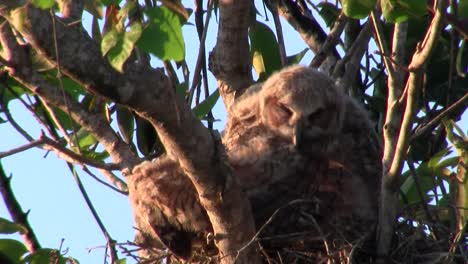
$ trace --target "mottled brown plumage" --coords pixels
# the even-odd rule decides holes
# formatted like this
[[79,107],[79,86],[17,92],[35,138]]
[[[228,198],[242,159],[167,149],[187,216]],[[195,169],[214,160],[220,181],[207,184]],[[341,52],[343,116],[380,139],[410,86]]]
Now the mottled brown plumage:
[[[353,230],[353,235],[345,235],[344,240],[358,239],[365,230],[354,230],[357,225],[373,223],[377,216],[377,206],[380,181],[380,143],[364,110],[339,90],[327,76],[315,70],[299,66],[292,66],[272,75],[264,84],[251,87],[231,108],[223,138],[223,143],[235,176],[250,199],[256,224],[258,229],[280,208],[274,219],[262,233],[262,238],[286,233],[309,232],[309,236],[327,236],[334,241],[338,236],[335,228],[345,222]],[[198,249],[193,245],[201,241],[201,249],[206,251],[213,247],[204,239],[212,229],[205,211],[200,204],[194,187],[175,161],[167,157],[151,162],[146,162],[136,167],[129,179],[130,198],[138,227],[147,233],[145,242],[152,241],[156,237],[177,256],[187,259]],[[301,250],[324,249],[305,240],[297,247],[298,238],[294,243],[284,243],[279,240],[267,240],[263,243],[274,251],[286,247]],[[161,246],[154,242],[153,247]]]

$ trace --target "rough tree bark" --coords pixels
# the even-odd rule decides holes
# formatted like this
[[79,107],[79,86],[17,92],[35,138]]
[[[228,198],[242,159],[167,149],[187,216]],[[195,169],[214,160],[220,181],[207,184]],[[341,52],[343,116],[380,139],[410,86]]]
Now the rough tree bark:
[[[124,73],[120,73],[113,69],[100,52],[99,44],[90,38],[80,23],[74,23],[73,18],[80,17],[83,4],[78,0],[73,0],[61,9],[67,11],[64,17],[60,18],[46,11],[36,9],[32,5],[9,1],[0,2],[0,15],[8,21],[9,25],[4,25],[0,38],[4,49],[4,56],[11,75],[33,92],[49,103],[58,107],[70,114],[75,121],[84,127],[98,139],[109,153],[115,163],[120,163],[124,173],[128,173],[139,161],[128,145],[118,139],[107,123],[92,115],[81,106],[62,96],[60,88],[44,81],[32,68],[25,47],[18,44],[9,27],[10,26],[24,38],[32,49],[57,67],[59,71],[79,83],[88,91],[133,109],[140,115],[151,122],[169,154],[177,158],[180,164],[195,186],[202,204],[207,211],[215,233],[215,239],[223,263],[253,263],[258,259],[253,247],[238,252],[254,235],[255,230],[248,200],[241,193],[238,185],[225,161],[224,150],[218,137],[210,132],[194,115],[184,101],[173,92],[169,79],[159,70],[137,63],[125,65]],[[220,6],[220,34],[215,52],[215,70],[224,100],[228,103],[232,101],[231,92],[249,86],[251,80],[249,63],[245,60],[236,60],[232,57],[248,59],[247,27],[248,22],[241,13],[250,11],[250,1],[221,1]],[[228,35],[237,36],[229,39]]]

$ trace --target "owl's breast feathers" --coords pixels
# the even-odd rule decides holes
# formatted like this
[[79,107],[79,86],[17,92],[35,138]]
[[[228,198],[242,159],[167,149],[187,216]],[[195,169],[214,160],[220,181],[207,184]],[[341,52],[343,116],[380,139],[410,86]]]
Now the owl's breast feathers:
[[[198,245],[208,249],[214,245],[207,245],[206,236],[207,232],[212,232],[212,228],[205,210],[201,205],[197,194],[194,187],[188,178],[184,174],[178,163],[165,156],[153,161],[146,161],[135,167],[128,179],[129,195],[130,202],[134,212],[135,220],[137,223],[137,237],[156,237],[164,246],[170,250],[177,256],[183,259],[188,259]],[[153,246],[158,246],[153,243]]]

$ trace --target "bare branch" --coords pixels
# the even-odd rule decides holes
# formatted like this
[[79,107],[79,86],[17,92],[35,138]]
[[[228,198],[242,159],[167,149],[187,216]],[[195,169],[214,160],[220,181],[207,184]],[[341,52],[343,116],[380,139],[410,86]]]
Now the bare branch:
[[463,106],[467,104],[468,100],[468,93],[467,93],[451,105],[446,108],[440,113],[438,115],[428,122],[423,126],[417,129],[414,133],[411,138],[411,142],[412,141],[416,139],[420,136],[422,135],[430,129],[439,124],[444,117],[451,113],[456,109],[461,106]]
[[282,28],[280,18],[279,20],[278,7],[278,1],[276,0],[272,0],[274,1],[270,1],[272,6],[271,6],[270,10],[272,13],[273,18],[275,26],[277,38],[278,38],[278,46],[280,58],[281,65],[284,67],[286,64],[286,53],[284,40]]
[[340,40],[340,36],[344,29],[347,22],[346,16],[342,13],[341,13],[337,19],[332,29],[329,33],[326,39],[318,52],[310,64],[310,66],[316,68],[320,67],[327,57],[327,56],[338,43]]
[[[380,253],[386,255],[391,245],[391,238],[393,234],[393,228],[397,212],[398,198],[399,200],[397,183],[390,180],[387,171],[392,161],[395,151],[395,146],[397,138],[398,128],[401,121],[401,116],[402,106],[398,103],[398,99],[403,90],[403,83],[404,71],[400,68],[396,69],[395,65],[403,63],[403,57],[404,47],[406,40],[407,22],[401,23],[395,25],[393,40],[393,50],[392,54],[393,62],[385,54],[389,53],[384,41],[379,21],[374,12],[372,16],[374,31],[379,48],[384,60],[389,79],[386,122],[383,129],[384,139],[383,169],[384,167],[381,191],[381,197],[379,215],[379,230],[377,236],[379,241]],[[386,237],[386,241],[381,237]]]
[[24,213],[13,192],[11,188],[10,183],[11,178],[7,177],[0,162],[0,192],[3,196],[4,202],[14,222],[24,227],[25,231],[21,236],[29,252],[33,253],[41,248],[41,247],[34,232],[27,219],[28,213]]
[[22,146],[12,149],[8,151],[0,152],[0,159],[6,157],[10,156],[35,147],[40,147],[44,149],[44,150],[53,151],[62,159],[63,159],[70,163],[79,164],[84,165],[85,164],[101,169],[110,171],[111,170],[121,170],[120,166],[117,164],[108,164],[99,162],[86,158],[67,149],[59,143],[43,135],[41,135],[38,139],[30,142]]
[[[427,61],[430,54],[442,29],[443,19],[446,7],[446,1],[441,0],[435,1],[437,11],[426,33],[423,43],[417,47],[417,49],[412,58],[409,68],[411,72],[406,84],[407,89],[406,100],[406,104],[405,109],[398,100],[398,87],[389,87],[389,89],[393,89],[394,97],[389,99],[387,106],[387,114],[384,129],[384,135],[385,147],[383,163],[384,175],[382,183],[382,195],[379,219],[378,244],[378,252],[379,256],[387,256],[390,250],[391,242],[396,215],[396,211],[398,199],[398,181],[403,164],[404,159],[411,136],[411,129],[412,121],[416,111],[416,107],[418,87],[420,87],[423,73],[422,69]],[[394,44],[394,49],[398,46]],[[383,259],[378,260],[383,263]],[[403,113],[403,119],[400,118]]]
[[415,109],[417,100],[417,89],[420,85],[422,74],[422,69],[428,60],[429,56],[433,49],[442,29],[443,19],[442,19],[445,13],[446,1],[438,0],[437,3],[437,11],[429,27],[425,38],[421,46],[416,51],[412,58],[409,68],[411,72],[407,82],[408,92],[404,114],[400,132],[398,135],[398,142],[397,142],[395,155],[392,161],[391,167],[389,169],[389,174],[396,178],[401,171],[403,160],[403,156],[406,152],[410,137],[412,120],[415,113]]
[[251,5],[251,1],[239,1],[235,3],[226,0],[220,1],[219,13],[220,12],[217,43],[210,55],[209,64],[209,68],[216,78],[218,83],[219,90],[224,102],[226,108],[229,114],[230,105],[234,102],[235,98],[239,97],[244,91],[248,87],[252,84],[251,64],[249,55],[248,32],[248,28],[254,18],[254,14]]
[[[299,33],[301,37],[304,41],[315,54],[319,54],[321,47],[326,40],[327,36],[322,28],[312,15],[305,4],[301,3],[303,1],[296,1],[287,0],[283,1],[279,1],[278,10],[279,14]],[[340,57],[334,46],[333,46],[326,55],[334,57],[334,60],[337,61]]]
[[[6,18],[32,47],[51,62],[56,63],[55,46],[68,48],[59,49],[60,65],[63,73],[72,78],[88,90],[129,107],[151,122],[158,134],[169,155],[175,158],[196,188],[202,205],[207,211],[215,232],[224,238],[216,242],[223,261],[228,262],[233,259],[229,256],[254,234],[254,224],[248,200],[241,192],[226,163],[223,147],[219,139],[213,136],[194,115],[182,99],[174,93],[167,77],[159,70],[155,70],[145,65],[128,63],[122,74],[114,70],[101,54],[99,46],[85,33],[83,28],[77,24],[70,26],[60,22],[56,23],[56,40],[49,34],[44,34],[45,29],[48,33],[53,27],[53,21],[47,13],[29,5],[13,10],[7,8],[0,3],[0,14]],[[248,21],[244,15],[235,16],[241,11],[250,11],[250,0],[234,4],[229,1],[221,3],[220,8],[221,15],[220,24],[225,24],[225,32],[230,37],[234,36],[232,29],[244,37],[241,45],[223,42],[231,48],[241,52],[216,53],[217,60],[224,55],[233,57],[222,71],[227,74],[222,76],[220,83],[230,84],[219,89],[247,87],[251,80],[251,74],[248,53],[247,31]],[[100,134],[95,136],[112,156],[114,162],[122,163],[123,167],[131,169],[138,161],[127,144],[120,140],[104,120],[98,120],[99,115],[95,116],[82,109],[76,102],[70,101],[70,112],[76,121],[91,132]],[[16,72],[12,69],[11,74],[34,92],[40,95],[53,104],[65,109],[65,105],[58,89],[46,82],[33,72]],[[253,259],[247,259],[248,254],[242,254],[240,261],[246,263]],[[239,59],[244,66],[239,67]]]
[[57,142],[51,139],[41,135],[40,139],[46,146],[42,147],[46,150],[53,150],[60,158],[65,160],[70,163],[83,165],[86,164],[90,166],[105,170],[121,170],[121,166],[118,164],[114,164],[110,163],[108,164],[100,162],[95,161],[82,156],[70,150],[65,148]]
[[[15,78],[34,93],[38,95],[48,102],[58,107],[65,112],[70,112],[72,118],[95,136],[108,152],[116,163],[122,163],[122,167],[132,167],[140,161],[137,158],[133,153],[128,145],[119,138],[101,115],[91,113],[86,110],[79,104],[71,99],[68,95],[61,92],[59,88],[46,81],[37,73],[32,70],[28,57],[24,48],[17,43],[12,33],[7,24],[4,24],[0,29],[0,40],[6,53],[5,59],[10,60],[13,66],[9,68],[11,76]],[[49,15],[45,15],[44,18],[49,18]]]
[[[111,183],[116,187],[112,189],[114,189],[122,194],[127,195],[128,195],[128,189],[127,184],[113,173],[112,171],[103,169],[102,168],[98,168],[98,171]],[[112,187],[114,186],[109,186]]]
[[[47,111],[51,118],[54,123],[62,134],[67,143],[73,146],[74,145],[76,146],[77,144],[71,140],[68,134],[57,117],[55,113],[47,102],[47,101],[43,99],[44,98],[38,96],[38,97],[42,102],[45,109],[45,111]],[[73,132],[76,133],[76,131]]]
[[40,140],[33,141],[21,146],[7,151],[1,152],[0,153],[0,159],[19,153],[24,151],[41,145],[44,144],[44,140],[42,139],[38,139]]
[[27,141],[32,141],[35,139],[30,135],[15,121],[10,112],[8,108],[1,99],[0,101],[0,109],[5,115],[8,121],[18,133],[24,137]]
[[[348,89],[355,80],[356,75],[360,68],[360,62],[366,51],[372,34],[371,27],[369,22],[367,22],[359,34],[356,40],[347,52],[345,56],[337,63],[333,71],[333,77],[338,80],[336,81],[338,86],[344,89]],[[342,73],[344,69],[344,74]]]
[[107,247],[110,252],[110,263],[112,264],[116,264],[118,263],[118,259],[117,252],[115,248],[115,242],[109,234],[104,225],[93,205],[80,179],[75,169],[72,164],[68,163],[67,164],[72,174],[87,205],[96,221],[98,225],[105,237],[107,242]]
[[[192,95],[195,88],[200,82],[201,70],[206,67],[205,56],[205,45],[208,27],[213,7],[214,0],[210,0],[209,3],[207,10],[207,13],[204,24],[200,39],[200,45],[195,68],[191,85],[190,92]],[[197,6],[197,7],[197,11],[203,7]],[[206,78],[206,76],[203,77]]]

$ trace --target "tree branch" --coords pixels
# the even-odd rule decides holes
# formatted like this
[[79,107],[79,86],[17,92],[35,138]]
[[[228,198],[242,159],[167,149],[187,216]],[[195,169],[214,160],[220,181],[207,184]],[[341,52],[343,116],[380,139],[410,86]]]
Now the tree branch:
[[24,213],[13,192],[11,188],[10,183],[11,177],[7,177],[4,171],[1,162],[0,165],[0,192],[3,196],[4,202],[14,222],[24,227],[25,231],[21,236],[29,252],[33,253],[41,248],[41,247],[34,232],[27,219],[28,213]]
[[[69,96],[61,92],[59,88],[49,83],[33,70],[26,52],[25,48],[19,45],[16,40],[7,24],[3,24],[0,28],[0,40],[5,51],[5,59],[11,62],[14,66],[9,68],[10,75],[34,93],[38,95],[47,102],[56,106],[65,112],[70,113],[72,119],[81,125],[95,136],[108,152],[116,163],[121,163],[123,168],[132,167],[138,163],[139,159],[134,155],[129,146],[118,137],[101,115],[91,113],[86,110]],[[46,11],[43,17],[50,18]],[[55,53],[54,49],[50,50]]]
[[[202,205],[206,209],[216,235],[221,238],[217,243],[222,261],[227,263],[232,262],[234,253],[253,236],[255,230],[248,200],[242,193],[225,160],[224,150],[220,141],[213,136],[194,115],[183,99],[175,94],[168,79],[162,72],[143,65],[128,63],[122,74],[114,70],[101,54],[99,47],[85,32],[83,28],[77,24],[70,26],[60,22],[56,23],[56,41],[49,33],[53,26],[53,22],[48,13],[27,5],[19,9],[10,9],[0,2],[0,15],[4,16],[33,48],[52,63],[56,62],[55,45],[59,47],[60,65],[63,73],[77,81],[87,90],[129,107],[151,122],[170,156],[177,160],[196,188]],[[219,84],[224,85],[220,90],[224,92],[231,88],[247,87],[251,80],[251,75],[248,55],[247,31],[247,21],[243,15],[232,15],[250,9],[250,1],[244,1],[240,3],[222,2],[220,7],[221,17],[220,24],[227,28],[219,29],[227,33],[230,29],[239,30],[245,38],[242,46],[228,42],[230,47],[239,51],[234,53],[216,50],[216,62],[224,55],[236,57],[222,71],[218,71]],[[103,133],[102,126],[110,130],[106,122],[98,122],[90,123],[92,115],[84,114],[75,102],[70,102],[70,111],[74,118],[91,132],[101,131],[98,139],[112,156],[115,162],[122,162],[124,168],[132,169],[138,159],[116,147],[129,148],[114,133],[110,134]],[[26,75],[12,71],[12,75],[19,79],[24,79],[24,83],[29,89],[45,98],[52,104],[63,107],[63,98],[59,96],[58,89],[45,82],[35,74],[30,72]],[[252,263],[252,249],[240,256],[240,263]]]
[[72,164],[67,162],[67,164],[70,170],[85,201],[93,216],[106,239],[107,243],[107,248],[109,249],[110,253],[110,262],[111,264],[115,264],[119,263],[118,261],[118,257],[117,252],[115,248],[115,242],[109,234],[92,203],[74,167]]
[[13,155],[38,146],[45,144],[43,139],[39,139],[28,143],[19,147],[8,150],[9,151],[0,152],[0,159]]
[[[402,106],[398,103],[398,99],[402,92],[404,87],[404,71],[400,68],[396,69],[396,65],[404,64],[404,47],[406,40],[407,23],[405,22],[396,24],[394,28],[392,60],[385,54],[389,54],[388,49],[385,44],[378,18],[374,12],[371,16],[374,28],[375,39],[377,40],[380,52],[383,57],[388,75],[388,88],[387,111],[386,119],[383,131],[384,137],[384,152],[382,161],[383,163],[383,177],[381,189],[381,197],[379,215],[379,223],[377,237],[379,244],[378,252],[386,256],[391,246],[391,239],[393,235],[393,228],[398,208],[399,195],[397,183],[390,181],[388,176],[387,171],[392,161],[395,151],[395,146],[397,138],[398,127],[401,122],[402,110]],[[385,242],[382,237],[386,237]]]
[[327,55],[331,53],[334,48],[340,40],[340,36],[344,29],[346,25],[348,20],[342,12],[337,19],[334,26],[332,28],[320,49],[310,64],[310,66],[316,68],[320,67],[327,57]]
[[372,34],[371,27],[368,21],[363,27],[356,40],[347,52],[345,56],[337,63],[333,71],[333,77],[337,80],[336,82],[338,86],[344,89],[347,89],[354,83],[356,75],[360,68],[360,62],[367,49],[369,40]]
[[[435,15],[421,45],[418,45],[417,49],[413,56],[409,68],[411,72],[406,84],[407,89],[406,100],[406,105],[403,110],[402,102],[398,101],[399,92],[398,87],[388,87],[394,91],[388,91],[394,93],[393,98],[389,98],[387,105],[387,115],[384,127],[384,135],[385,147],[383,163],[383,168],[382,195],[379,219],[378,242],[378,256],[387,256],[390,250],[391,242],[396,215],[398,196],[398,182],[405,156],[411,136],[411,129],[412,121],[416,111],[417,93],[422,79],[423,67],[426,63],[440,33],[442,29],[443,19],[446,7],[446,1],[440,0],[434,2],[437,6]],[[383,258],[378,261],[384,263]],[[394,49],[398,46],[394,44]],[[403,113],[403,119],[400,118]]]
[[248,29],[254,16],[251,6],[251,1],[237,1],[221,0],[219,8],[220,15],[217,40],[216,45],[210,55],[209,64],[209,68],[216,78],[221,96],[222,96],[225,106],[229,114],[230,107],[234,100],[242,94],[246,88],[250,86],[253,82],[251,70],[251,66],[248,39]]
[[[320,54],[321,47],[326,40],[327,35],[320,25],[315,19],[310,12],[305,4],[301,3],[303,1],[280,0],[282,1],[278,1],[278,12],[284,19],[288,21],[291,26],[299,33],[301,37],[304,41],[315,54]],[[340,60],[340,56],[336,50],[333,45],[328,51],[325,57],[332,56],[335,61]]]

